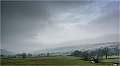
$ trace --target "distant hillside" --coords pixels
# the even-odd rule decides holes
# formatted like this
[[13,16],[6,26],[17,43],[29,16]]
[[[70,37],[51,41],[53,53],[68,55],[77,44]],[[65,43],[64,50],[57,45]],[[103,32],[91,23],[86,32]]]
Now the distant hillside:
[[76,50],[82,50],[80,51],[88,50],[92,50],[103,47],[115,47],[119,45],[120,43],[120,42],[107,42],[103,43],[98,43],[92,44],[78,45],[68,46],[64,47],[54,48],[44,49],[31,52],[34,54],[47,53],[65,53],[65,52],[69,53]]
[[14,55],[14,53],[5,49],[0,49],[0,54],[3,55]]

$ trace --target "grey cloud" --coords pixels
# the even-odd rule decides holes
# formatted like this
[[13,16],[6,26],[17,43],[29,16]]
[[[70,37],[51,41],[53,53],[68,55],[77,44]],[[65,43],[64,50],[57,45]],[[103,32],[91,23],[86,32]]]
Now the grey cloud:
[[[118,21],[115,20],[118,19],[118,12],[119,10],[116,4],[116,2],[107,2],[89,1],[69,1],[71,2],[65,1],[27,1],[15,2],[10,1],[8,2],[2,2],[2,24],[1,22],[2,30],[2,47],[11,50],[15,50],[19,52],[25,51],[34,50],[42,48],[48,48],[53,46],[53,44],[55,48],[57,46],[61,46],[60,43],[63,46],[68,45],[70,44],[63,44],[65,42],[75,41],[79,41],[87,39],[91,39],[100,37],[100,36],[112,34],[116,34],[118,30]],[[91,40],[87,41],[89,42]]]

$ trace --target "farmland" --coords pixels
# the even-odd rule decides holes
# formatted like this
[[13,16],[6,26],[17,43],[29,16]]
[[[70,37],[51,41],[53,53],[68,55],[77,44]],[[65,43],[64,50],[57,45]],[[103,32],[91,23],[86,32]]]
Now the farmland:
[[56,65],[60,66],[58,65],[67,66],[112,66],[112,62],[113,63],[117,61],[117,59],[109,59],[105,60],[107,59],[103,59],[102,58],[101,63],[97,63],[93,64],[88,61],[81,60],[80,57],[65,56],[56,56],[52,57],[46,57],[32,58],[26,58],[24,59],[20,58],[16,58],[2,59],[1,61],[1,65],[4,66],[9,66],[7,65],[11,66],[9,65],[13,66],[16,65],[14,66],[19,65],[23,65],[21,66],[27,65],[32,66],[37,65],[41,66],[40,65],[44,66],[42,65],[48,66],[53,65],[58,66]]

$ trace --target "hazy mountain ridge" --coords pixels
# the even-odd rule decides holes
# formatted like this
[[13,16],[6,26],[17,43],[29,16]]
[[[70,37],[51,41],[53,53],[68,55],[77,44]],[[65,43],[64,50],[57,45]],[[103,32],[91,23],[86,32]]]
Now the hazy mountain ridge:
[[46,53],[63,53],[68,52],[69,53],[76,50],[82,50],[80,51],[89,50],[100,48],[109,47],[113,47],[114,48],[119,45],[120,47],[120,42],[106,42],[104,43],[98,43],[85,45],[79,45],[69,46],[56,48],[45,49],[34,51],[33,50],[33,54]]
[[3,55],[14,55],[15,53],[7,50],[5,49],[0,49],[0,54]]
[[[120,47],[120,42],[106,42],[104,43],[99,43],[89,44],[85,45],[87,44],[83,45],[79,45],[69,46],[54,48],[51,48],[39,50],[33,51],[29,53],[31,53],[36,55],[42,53],[54,53],[59,54],[70,53],[76,50],[84,51],[85,50],[92,50],[102,48],[108,47],[106,48],[111,48],[111,52],[112,50],[113,49],[117,47]],[[5,49],[0,49],[0,54],[3,55],[14,55],[15,53],[7,50]]]

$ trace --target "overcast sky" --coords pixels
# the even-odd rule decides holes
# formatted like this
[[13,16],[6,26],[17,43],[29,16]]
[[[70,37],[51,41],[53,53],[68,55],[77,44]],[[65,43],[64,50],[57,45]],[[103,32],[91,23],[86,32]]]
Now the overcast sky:
[[2,48],[4,48],[12,51],[21,52],[25,51],[28,52],[34,50],[45,48],[53,48],[57,47],[68,46],[76,44],[77,46],[77,44],[81,45],[89,43],[104,42],[117,41],[118,37],[119,25],[120,25],[118,20],[119,18],[120,13],[118,13],[120,10],[118,7],[119,6],[119,2],[115,1],[8,1],[4,2],[2,2],[2,24],[1,22],[2,30]]

